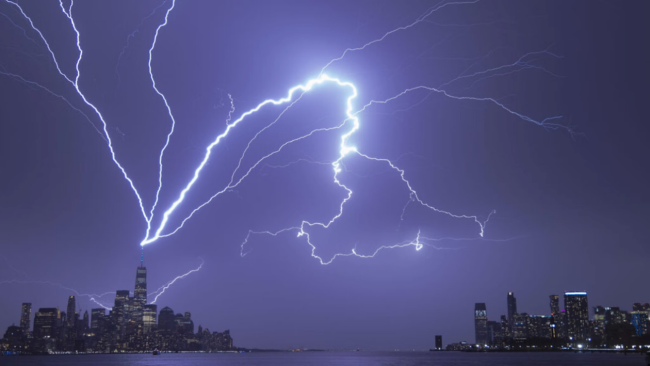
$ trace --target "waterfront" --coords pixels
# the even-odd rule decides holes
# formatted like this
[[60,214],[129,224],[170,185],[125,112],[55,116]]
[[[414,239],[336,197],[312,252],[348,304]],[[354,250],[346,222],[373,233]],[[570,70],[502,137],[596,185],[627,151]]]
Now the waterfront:
[[611,365],[626,366],[634,366],[645,365],[643,355],[628,354],[544,353],[472,353],[450,352],[303,352],[297,353],[279,352],[241,354],[229,353],[205,354],[164,354],[160,356],[145,354],[116,355],[40,356],[12,356],[0,357],[0,365],[24,365],[28,366],[69,365],[124,366],[128,365],[147,366],[182,365],[231,365],[238,366],[261,365],[279,366],[292,365],[309,366],[342,365],[368,366],[372,365],[395,366],[515,366],[523,365],[538,366],[607,366]]

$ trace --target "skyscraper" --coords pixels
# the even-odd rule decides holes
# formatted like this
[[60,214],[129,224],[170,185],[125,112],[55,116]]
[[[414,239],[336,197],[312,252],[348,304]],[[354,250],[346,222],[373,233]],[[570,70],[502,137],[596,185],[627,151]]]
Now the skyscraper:
[[566,316],[566,326],[569,339],[574,342],[581,342],[587,339],[587,335],[589,326],[589,312],[586,292],[565,292],[564,297]]
[[502,333],[503,331],[503,336],[504,340],[512,337],[512,335],[509,328],[509,324],[506,316],[504,315],[502,315],[500,319],[501,323]]
[[485,303],[475,303],[475,336],[476,344],[481,345],[481,346],[487,344],[489,340],[488,338],[487,319],[487,312]]
[[517,308],[516,299],[513,292],[508,292],[507,299],[507,305],[509,329],[511,334],[514,334],[514,328],[513,330],[514,323],[514,318],[516,313],[517,315]]
[[23,334],[28,334],[29,332],[30,327],[31,309],[31,303],[23,303],[21,309],[20,327],[23,331]]
[[35,314],[34,323],[34,331],[33,333],[35,338],[42,338],[46,337],[51,338],[56,338],[56,332],[57,322],[60,317],[60,311],[56,308],[40,308],[38,312]]
[[605,319],[606,309],[601,306],[595,306],[594,309],[594,336],[599,337],[603,337],[605,333]]
[[550,295],[550,305],[551,315],[555,316],[559,314],[560,313],[559,308],[559,296],[557,295]]
[[134,298],[135,302],[142,303],[142,309],[147,302],[147,283],[146,279],[147,273],[146,267],[141,264],[141,266],[137,268],[135,285]]
[[164,307],[159,313],[158,322],[158,328],[162,330],[167,330],[171,331],[175,330],[176,325],[174,317],[175,317],[174,313],[172,309],[168,307]]
[[442,350],[442,336],[440,335],[436,335],[435,338],[435,349],[439,351]]
[[145,334],[147,334],[155,330],[156,328],[157,309],[157,305],[153,304],[147,304],[144,306],[143,317],[143,330]]
[[112,312],[113,319],[113,323],[115,326],[116,334],[116,338],[119,342],[124,338],[126,327],[130,313],[130,302],[129,296],[130,292],[127,290],[116,290],[116,295]]
[[96,308],[91,310],[91,324],[90,326],[91,330],[95,331],[97,330],[99,326],[100,318],[103,318],[106,314],[105,309],[103,308]]
[[67,325],[68,327],[72,327],[74,326],[75,316],[76,302],[75,298],[72,294],[68,299],[67,310]]
[[84,332],[87,332],[89,328],[89,316],[87,310],[84,313],[82,320],[80,329]]

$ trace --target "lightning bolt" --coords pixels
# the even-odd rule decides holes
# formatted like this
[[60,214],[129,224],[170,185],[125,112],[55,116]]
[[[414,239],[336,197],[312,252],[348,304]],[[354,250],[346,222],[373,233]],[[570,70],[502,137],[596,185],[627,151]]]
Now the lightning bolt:
[[110,308],[100,303],[97,299],[99,299],[107,295],[114,294],[116,293],[111,291],[98,294],[90,293],[82,293],[72,288],[65,286],[60,283],[51,281],[29,280],[19,280],[13,279],[11,280],[4,280],[0,281],[0,284],[44,284],[53,286],[58,287],[65,290],[73,292],[77,297],[85,297],[99,305],[105,308],[110,310]]
[[118,161],[112,143],[107,124],[103,116],[96,106],[90,102],[81,90],[79,85],[80,73],[79,67],[83,56],[83,51],[80,42],[80,34],[76,26],[72,14],[72,10],[75,0],[71,0],[69,8],[66,10],[63,5],[63,0],[59,2],[62,11],[69,20],[76,35],[76,43],[79,54],[75,67],[76,73],[74,81],[70,78],[62,71],[54,53],[42,32],[37,28],[31,18],[27,15],[19,4],[11,0],[4,1],[15,6],[29,23],[32,29],[37,32],[44,43],[51,56],[57,70],[59,74],[67,80],[71,84],[87,106],[93,110],[102,122],[104,135],[108,143],[108,147],[113,161],[129,184],[138,199],[141,211],[146,221],[149,221],[140,195],[133,182],[122,165]]
[[[74,81],[61,71],[55,56],[45,38],[19,5],[11,0],[4,0],[9,3],[15,5],[42,39],[51,55],[58,72],[72,85],[85,103],[95,111],[101,121],[112,159],[130,185],[136,196],[147,225],[145,238],[139,243],[143,246],[174,234],[200,209],[225,192],[233,191],[257,167],[268,158],[282,151],[284,147],[320,132],[331,131],[350,127],[340,135],[339,158],[330,164],[333,171],[333,183],[348,194],[340,204],[338,213],[326,222],[316,222],[302,221],[299,225],[273,232],[268,231],[256,232],[251,230],[242,245],[242,251],[251,234],[277,235],[286,231],[297,231],[297,237],[305,237],[312,250],[311,255],[325,265],[331,263],[336,257],[353,256],[372,259],[380,250],[413,246],[418,252],[425,244],[419,242],[422,238],[419,229],[415,239],[397,244],[380,246],[373,254],[358,254],[354,248],[350,253],[340,253],[327,260],[315,254],[316,246],[312,243],[308,229],[315,226],[327,229],[343,215],[345,205],[352,197],[353,191],[339,180],[339,173],[345,169],[343,161],[349,154],[355,154],[367,160],[383,163],[398,174],[410,194],[401,216],[402,221],[408,204],[415,202],[435,212],[454,218],[472,220],[479,226],[479,238],[484,238],[486,225],[495,211],[490,212],[484,220],[475,215],[459,214],[435,207],[423,201],[406,177],[405,172],[389,159],[371,156],[348,144],[349,139],[360,127],[359,115],[372,106],[387,104],[405,95],[419,91],[426,91],[428,96],[435,93],[454,100],[488,103],[522,120],[551,130],[564,129],[573,134],[573,129],[557,121],[563,116],[554,116],[542,119],[536,119],[511,109],[498,99],[487,97],[461,96],[444,88],[462,80],[474,80],[472,85],[487,78],[503,76],[526,69],[536,69],[556,75],[526,59],[530,56],[546,54],[557,58],[561,57],[547,50],[527,53],[513,63],[477,72],[469,73],[471,66],[457,77],[437,87],[422,85],[405,89],[401,92],[383,100],[372,100],[355,111],[353,103],[358,96],[358,89],[352,82],[329,76],[324,72],[351,52],[360,51],[383,41],[395,33],[408,30],[425,21],[435,12],[450,5],[474,4],[480,0],[456,1],[443,1],[430,8],[411,23],[387,32],[380,37],[355,48],[347,48],[340,56],[329,61],[320,71],[317,77],[309,80],[305,83],[290,87],[285,98],[264,100],[255,107],[245,112],[237,119],[231,122],[235,103],[230,95],[231,107],[224,132],[218,135],[207,148],[203,159],[188,182],[168,209],[164,211],[162,220],[153,234],[151,224],[162,187],[163,156],[177,124],[165,95],[157,88],[151,65],[153,52],[161,28],[168,24],[168,16],[175,6],[175,0],[167,10],[163,23],[158,26],[149,53],[149,73],[153,88],[163,101],[171,121],[171,127],[158,159],[159,169],[158,186],[153,205],[147,214],[141,197],[125,170],[117,160],[107,128],[107,124],[98,109],[88,100],[79,87],[80,71],[79,66],[83,56],[79,33],[72,15],[73,0],[67,10],[60,1],[60,6],[76,34],[79,53]],[[277,149],[260,158],[236,181],[235,177],[250,146],[262,133],[272,126],[307,93],[315,87],[325,83],[339,86],[349,91],[345,109],[346,119],[334,127],[315,129],[304,135],[286,142]],[[181,204],[198,179],[211,156],[212,150],[249,116],[270,105],[287,105],[277,118],[258,132],[248,143],[227,185],[194,210],[175,228],[165,233],[171,216]],[[204,261],[198,268],[178,277],[159,289],[153,302],[176,281],[200,269]]]
[[167,289],[177,281],[186,277],[192,273],[197,272],[201,269],[205,261],[201,258],[199,258],[201,261],[200,265],[196,268],[191,270],[184,274],[176,277],[175,278],[152,293],[147,296],[154,296],[154,300],[149,303],[154,304],[155,304],[159,297],[163,294],[164,294]]
[[[110,291],[102,293],[82,293],[75,289],[57,282],[46,280],[32,280],[28,279],[24,280],[14,279],[8,280],[0,280],[0,284],[32,284],[49,285],[73,292],[78,297],[88,298],[91,301],[110,311],[112,309],[102,303],[98,300],[107,295],[115,295],[116,291]],[[147,297],[154,297],[154,300],[150,303],[155,303],[162,294],[174,284],[178,280],[186,277],[192,273],[197,272],[200,270],[205,262],[202,258],[199,258],[201,262],[198,267],[176,277],[170,281],[167,282],[156,290],[147,294]],[[12,267],[5,257],[3,259],[9,268],[21,274],[27,278],[30,278],[27,274]]]
[[115,69],[115,73],[118,79],[118,86],[122,80],[119,74],[119,66],[121,61],[130,45],[130,40],[135,37],[137,33],[139,33],[141,28],[146,20],[152,17],[161,7],[167,3],[167,0],[163,0],[163,2],[153,9],[153,10],[149,15],[142,19],[138,25],[137,25],[135,30],[127,36],[125,44],[122,50],[118,56],[118,60],[117,60]]

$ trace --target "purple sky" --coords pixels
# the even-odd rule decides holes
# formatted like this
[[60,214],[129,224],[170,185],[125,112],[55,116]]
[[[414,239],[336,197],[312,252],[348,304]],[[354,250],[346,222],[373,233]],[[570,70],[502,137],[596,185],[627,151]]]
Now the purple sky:
[[[307,227],[317,255],[327,262],[337,253],[373,254],[379,247],[413,241],[416,236],[464,240],[420,241],[431,246],[379,250],[375,258],[339,257],[326,266],[313,257],[309,243],[294,230],[276,236],[254,235],[241,247],[249,231],[274,231],[300,225],[301,221],[327,222],[336,215],[347,192],[334,183],[331,163],[339,157],[340,137],[349,128],[320,133],[290,145],[255,168],[239,187],[218,197],[195,214],[176,234],[144,246],[151,291],[204,262],[202,269],[175,283],[157,302],[178,312],[191,311],[195,322],[213,331],[230,329],[237,346],[273,348],[299,347],[385,349],[430,348],[437,333],[447,342],[473,339],[473,303],[486,302],[490,320],[506,313],[506,292],[514,290],[521,313],[549,314],[548,295],[570,290],[589,291],[589,304],[630,308],[633,302],[650,302],[648,292],[639,282],[650,256],[646,233],[650,205],[646,111],[649,77],[644,35],[650,34],[642,1],[509,1],[447,5],[409,29],[399,31],[329,66],[326,74],[353,83],[359,92],[353,106],[356,111],[371,100],[385,100],[415,86],[439,87],[458,77],[514,63],[527,52],[551,51],[527,56],[518,65],[454,81],[442,88],[456,97],[490,98],[537,121],[562,114],[557,122],[574,130],[550,130],[522,119],[488,101],[459,100],[420,90],[359,113],[360,128],[348,142],[364,154],[394,161],[422,200],[435,208],[484,220],[495,209],[481,240],[480,227],[473,219],[453,218],[409,201],[409,189],[390,165],[348,154],[337,178],[354,192],[340,217],[329,228]],[[19,320],[21,302],[32,302],[34,308],[65,305],[69,290],[35,281],[53,281],[86,294],[133,288],[140,247],[147,226],[132,190],[111,158],[107,144],[92,126],[101,127],[100,119],[58,72],[44,43],[13,5],[1,2],[0,107],[0,331]],[[163,161],[163,186],[153,222],[154,231],[201,161],[207,145],[226,130],[231,95],[235,104],[234,120],[266,99],[284,98],[289,88],[317,77],[322,67],[349,48],[359,47],[419,18],[438,1],[216,2],[177,2],[167,26],[160,30],[152,61],[153,75],[177,122]],[[154,34],[171,3],[159,1],[80,2],[71,9],[84,48],[79,89],[102,113],[118,159],[134,183],[148,212],[158,187],[158,158],[171,124],[165,105],[152,86],[147,65]],[[254,141],[242,162],[243,172],[287,141],[343,122],[349,90],[329,83],[313,89]],[[249,140],[285,109],[268,105],[246,119],[216,146],[198,181],[170,218],[166,233],[227,184]],[[48,41],[64,74],[73,77],[78,56],[73,28],[57,2],[19,3]],[[33,81],[64,97],[90,118],[91,123],[64,101],[7,73]],[[77,302],[83,310],[97,307],[82,295]]]

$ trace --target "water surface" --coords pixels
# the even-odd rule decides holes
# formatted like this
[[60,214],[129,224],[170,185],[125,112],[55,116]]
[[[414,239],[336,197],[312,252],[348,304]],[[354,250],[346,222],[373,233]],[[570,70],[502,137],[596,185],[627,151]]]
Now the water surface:
[[147,354],[129,355],[104,355],[14,356],[0,357],[0,365],[21,365],[30,366],[53,365],[57,366],[78,365],[117,366],[135,365],[140,366],[165,366],[178,365],[199,366],[218,365],[241,366],[263,365],[276,366],[323,366],[327,365],[348,366],[368,366],[372,365],[391,366],[509,366],[521,365],[542,366],[646,366],[644,355],[624,354],[529,353],[470,353],[448,352],[303,352],[301,353],[258,353],[238,354],[228,353],[206,354],[164,354],[157,356]]

